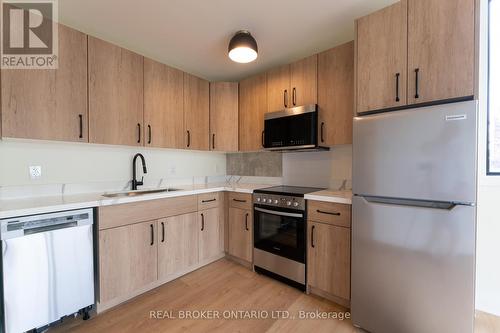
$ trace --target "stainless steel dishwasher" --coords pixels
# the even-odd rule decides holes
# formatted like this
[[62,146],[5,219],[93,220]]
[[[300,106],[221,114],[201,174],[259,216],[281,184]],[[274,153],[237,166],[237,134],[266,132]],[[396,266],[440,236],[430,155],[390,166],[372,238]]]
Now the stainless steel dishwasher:
[[74,314],[82,309],[88,317],[88,307],[94,304],[93,230],[93,209],[83,209],[0,220],[2,247],[3,297],[3,320],[5,332],[10,333],[22,332],[42,327],[54,322],[65,316]]

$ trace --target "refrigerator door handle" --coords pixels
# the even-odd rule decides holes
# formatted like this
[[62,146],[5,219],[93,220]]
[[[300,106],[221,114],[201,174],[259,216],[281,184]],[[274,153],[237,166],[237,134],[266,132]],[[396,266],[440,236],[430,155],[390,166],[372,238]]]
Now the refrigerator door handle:
[[452,202],[434,201],[419,200],[411,199],[393,198],[370,196],[361,196],[367,201],[373,203],[393,205],[407,206],[434,209],[451,210],[458,205],[467,205],[471,206],[473,204],[465,204]]

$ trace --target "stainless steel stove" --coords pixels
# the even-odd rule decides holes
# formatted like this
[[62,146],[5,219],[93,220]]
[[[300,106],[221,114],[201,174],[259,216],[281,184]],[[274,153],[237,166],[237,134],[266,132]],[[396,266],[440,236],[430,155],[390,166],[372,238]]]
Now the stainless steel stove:
[[306,202],[304,198],[305,194],[321,190],[320,188],[288,186],[277,186],[254,191],[253,199],[254,207],[254,271],[268,275],[305,291],[306,283],[306,215]]

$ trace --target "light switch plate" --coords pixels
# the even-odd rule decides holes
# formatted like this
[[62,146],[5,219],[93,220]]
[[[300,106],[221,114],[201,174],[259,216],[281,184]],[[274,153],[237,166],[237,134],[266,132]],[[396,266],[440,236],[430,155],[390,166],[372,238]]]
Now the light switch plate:
[[41,178],[42,172],[41,166],[29,166],[29,171],[30,177],[33,181],[34,180]]

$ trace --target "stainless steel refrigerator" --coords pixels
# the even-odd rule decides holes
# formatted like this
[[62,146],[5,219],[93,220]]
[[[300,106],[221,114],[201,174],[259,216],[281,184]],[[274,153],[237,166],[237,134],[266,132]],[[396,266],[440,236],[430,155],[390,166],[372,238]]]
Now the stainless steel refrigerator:
[[375,333],[473,333],[474,304],[476,217],[477,131],[477,101],[467,101],[458,103],[389,112],[356,117],[354,123],[353,167],[352,278],[351,312],[354,325]]

